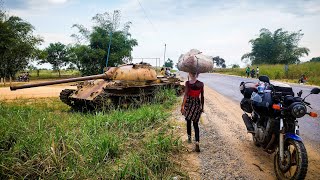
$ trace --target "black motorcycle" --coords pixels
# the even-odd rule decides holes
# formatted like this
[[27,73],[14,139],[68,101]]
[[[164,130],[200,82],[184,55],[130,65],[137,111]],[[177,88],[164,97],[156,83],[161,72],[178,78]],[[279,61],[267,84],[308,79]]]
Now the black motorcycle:
[[245,82],[241,82],[240,86],[240,90],[244,97],[240,104],[241,108],[244,112],[242,117],[248,132],[252,134],[254,144],[259,147],[261,147],[268,153],[275,153],[274,162],[274,169],[278,179],[304,179],[306,175],[308,166],[308,160],[307,153],[301,138],[299,136],[299,131],[298,118],[300,118],[307,114],[313,117],[317,117],[317,114],[313,112],[308,112],[307,107],[311,108],[309,103],[304,100],[311,94],[320,94],[320,88],[312,88],[311,93],[302,99],[302,90],[295,97],[291,86],[283,86],[271,84],[267,76],[259,76],[259,83]]

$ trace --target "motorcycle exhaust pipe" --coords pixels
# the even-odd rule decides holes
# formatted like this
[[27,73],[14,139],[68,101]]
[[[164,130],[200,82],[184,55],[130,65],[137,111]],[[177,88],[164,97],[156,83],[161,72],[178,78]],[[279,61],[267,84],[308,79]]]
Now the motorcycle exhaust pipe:
[[253,125],[251,121],[252,121],[250,117],[246,114],[244,113],[242,116],[242,118],[246,126],[248,133],[254,133],[254,129]]

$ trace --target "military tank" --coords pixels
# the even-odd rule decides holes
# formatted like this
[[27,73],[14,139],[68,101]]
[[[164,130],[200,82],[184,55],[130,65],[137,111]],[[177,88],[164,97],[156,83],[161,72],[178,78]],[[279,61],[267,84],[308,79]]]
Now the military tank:
[[58,84],[73,82],[84,81],[77,84],[77,89],[65,89],[61,91],[60,96],[61,101],[70,106],[76,110],[98,110],[107,109],[111,107],[127,107],[131,105],[137,105],[152,100],[159,89],[170,88],[175,88],[177,95],[183,94],[184,87],[180,83],[180,79],[173,77],[156,76],[157,74],[150,64],[144,63],[140,63],[138,64],[126,64],[116,67],[111,67],[103,74],[74,78],[31,84],[16,86],[11,86],[10,89],[13,90]]

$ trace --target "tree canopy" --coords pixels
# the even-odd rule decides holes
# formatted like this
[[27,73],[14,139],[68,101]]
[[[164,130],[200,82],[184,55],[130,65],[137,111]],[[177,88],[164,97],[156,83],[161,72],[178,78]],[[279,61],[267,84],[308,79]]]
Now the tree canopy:
[[52,66],[54,70],[58,70],[59,74],[59,78],[60,76],[60,69],[65,66],[69,61],[69,56],[68,51],[66,45],[63,44],[59,42],[57,43],[50,43],[50,45],[44,50],[45,56],[45,58],[39,62],[42,63],[50,63]]
[[220,56],[215,56],[217,57],[213,57],[212,61],[213,59],[213,63],[215,63],[217,67],[227,68],[226,67],[225,60],[224,59],[219,57]]
[[42,39],[38,37],[33,35],[34,28],[31,24],[16,16],[9,16],[4,12],[0,8],[0,77],[14,77],[17,72],[26,68],[28,64],[31,59],[35,58],[37,49],[36,46],[42,42]]
[[164,66],[164,67],[168,67],[173,68],[174,63],[172,62],[174,61],[169,58],[165,61]]
[[300,30],[296,32],[289,32],[282,29],[278,29],[273,33],[267,29],[264,28],[260,30],[260,35],[256,38],[249,41],[252,46],[251,52],[244,54],[241,59],[244,60],[251,61],[252,64],[291,64],[300,62],[299,58],[309,54],[309,49],[305,47],[298,47],[299,42],[303,36]]
[[103,68],[106,66],[106,62],[110,37],[112,42],[111,43],[110,54],[108,62],[108,66],[117,66],[124,63],[131,58],[131,52],[133,47],[137,45],[137,40],[131,38],[131,34],[129,32],[131,22],[127,22],[123,25],[122,29],[119,28],[121,23],[120,21],[121,17],[120,11],[117,10],[110,14],[107,12],[100,14],[95,15],[92,19],[94,22],[94,26],[92,27],[92,31],[90,31],[82,25],[76,24],[72,26],[77,28],[80,34],[75,34],[71,35],[79,42],[72,49],[73,56],[72,61],[76,63],[77,66],[81,71],[84,75],[101,73]]

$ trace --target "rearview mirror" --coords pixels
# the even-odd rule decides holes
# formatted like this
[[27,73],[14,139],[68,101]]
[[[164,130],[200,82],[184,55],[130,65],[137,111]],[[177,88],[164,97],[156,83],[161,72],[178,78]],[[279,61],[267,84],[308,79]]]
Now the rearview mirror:
[[259,76],[259,80],[263,82],[270,83],[269,77],[267,76]]
[[320,89],[318,88],[314,88],[311,90],[311,94],[319,94],[320,93]]

